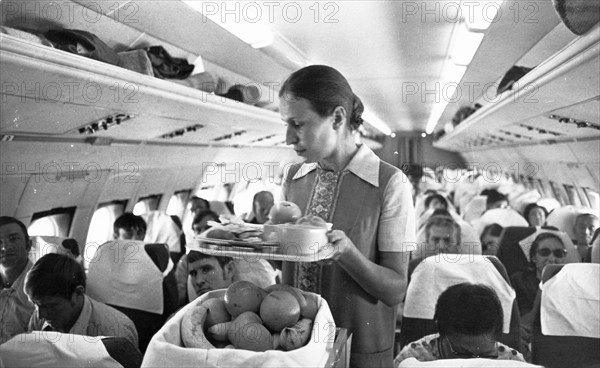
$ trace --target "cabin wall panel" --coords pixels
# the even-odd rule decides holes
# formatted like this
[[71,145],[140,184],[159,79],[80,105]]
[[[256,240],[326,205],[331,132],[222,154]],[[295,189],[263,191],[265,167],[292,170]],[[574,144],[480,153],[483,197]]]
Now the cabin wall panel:
[[0,216],[15,216],[20,200],[27,183],[29,177],[21,175],[9,176],[6,171],[8,170],[7,163],[3,161],[2,164],[2,177],[0,187]]

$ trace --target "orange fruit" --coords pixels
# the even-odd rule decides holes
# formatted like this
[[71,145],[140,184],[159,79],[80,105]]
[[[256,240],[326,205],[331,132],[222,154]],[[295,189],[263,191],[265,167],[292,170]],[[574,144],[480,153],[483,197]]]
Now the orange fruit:
[[309,319],[314,321],[318,311],[318,295],[313,293],[307,292],[303,292],[303,296],[305,297],[306,303],[305,307],[301,308],[301,316]]
[[231,320],[231,315],[227,312],[223,298],[211,298],[206,300],[201,304],[208,309],[208,311],[205,323],[205,328],[208,328],[216,324],[226,322]]
[[282,330],[283,328],[292,326],[298,322],[300,315],[300,306],[295,296],[288,291],[278,290],[270,293],[265,297],[260,307],[260,316],[263,321],[264,325],[272,331],[278,332]]
[[261,303],[265,294],[265,291],[259,287],[248,281],[236,281],[229,286],[226,291],[224,297],[225,308],[234,319],[243,312],[249,311],[257,313],[259,312]]

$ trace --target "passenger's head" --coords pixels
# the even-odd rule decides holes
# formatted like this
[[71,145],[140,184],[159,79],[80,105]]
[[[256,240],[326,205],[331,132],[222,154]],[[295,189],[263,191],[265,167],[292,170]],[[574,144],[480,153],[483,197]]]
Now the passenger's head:
[[263,191],[256,193],[253,199],[253,211],[256,218],[257,223],[264,224],[269,219],[268,215],[270,210],[274,203],[274,198],[272,193],[268,191]]
[[192,229],[195,234],[199,234],[209,229],[208,221],[212,221],[219,222],[219,217],[216,213],[209,210],[197,212],[194,216],[192,223]]
[[598,217],[592,214],[579,214],[576,218],[573,231],[575,236],[575,240],[578,245],[589,245],[592,239],[595,230],[599,225],[599,221]]
[[286,144],[293,145],[294,150],[308,162],[316,162],[330,157],[340,143],[354,142],[352,131],[357,130],[363,122],[362,115],[364,107],[361,101],[353,92],[346,78],[334,68],[322,65],[311,65],[292,73],[285,81],[280,90],[280,112],[282,119],[287,123]]
[[530,226],[544,226],[546,219],[548,215],[547,210],[543,207],[540,206],[535,203],[532,203],[526,206],[523,213],[525,218],[528,222]]
[[25,291],[29,298],[35,305],[39,318],[44,320],[56,330],[62,332],[68,332],[79,316],[84,302],[86,281],[86,277],[82,266],[70,257],[58,254],[47,254],[39,259],[28,273],[25,280]]
[[499,208],[508,208],[508,201],[507,197],[496,190],[487,190],[481,193],[487,196],[486,203],[486,210],[494,209]]
[[187,256],[186,260],[188,267],[188,272],[197,295],[199,296],[209,291],[226,288],[233,282],[233,278],[235,271],[235,264],[232,259],[228,257],[214,256],[209,255],[195,251],[191,251]]
[[435,249],[436,253],[460,253],[461,231],[460,227],[451,217],[435,215],[429,218],[425,226],[426,241],[429,247]]
[[461,283],[447,288],[439,297],[436,304],[434,317],[440,337],[441,345],[441,355],[446,358],[494,357],[498,355],[496,342],[502,331],[503,323],[503,312],[501,303],[495,291],[489,287],[481,284]]
[[0,270],[15,270],[20,273],[26,267],[28,259],[28,253],[32,245],[25,225],[20,221],[12,217],[6,216],[0,216]]
[[133,213],[124,213],[116,219],[113,225],[114,235],[114,239],[119,240],[144,240],[147,228],[146,222],[144,220],[141,216],[134,215]]
[[442,195],[438,194],[434,194],[427,197],[424,204],[425,204],[426,209],[435,209],[433,210],[442,209],[447,209],[448,205],[447,201]]
[[500,239],[503,227],[498,224],[494,223],[489,225],[485,226],[480,238],[481,243],[482,247],[482,253],[485,255],[496,255],[498,251],[500,243]]
[[202,198],[195,196],[193,196],[190,201],[190,207],[192,214],[196,215],[194,214],[201,212],[210,210],[210,205],[208,201]]
[[565,264],[567,251],[562,240],[558,235],[551,233],[542,233],[535,238],[535,239],[532,243],[530,250],[530,262],[533,268],[535,268],[539,280],[541,278],[541,274],[544,267],[548,264]]

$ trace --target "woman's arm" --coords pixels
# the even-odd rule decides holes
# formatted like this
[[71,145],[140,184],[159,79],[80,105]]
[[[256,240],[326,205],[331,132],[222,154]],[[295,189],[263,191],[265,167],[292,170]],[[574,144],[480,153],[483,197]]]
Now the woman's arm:
[[329,241],[334,246],[335,252],[333,259],[366,291],[371,295],[391,307],[395,306],[403,300],[406,286],[407,272],[409,257],[409,253],[399,252],[380,252],[380,260],[381,264],[377,264],[370,261],[361,253],[343,231],[335,230],[329,233]]

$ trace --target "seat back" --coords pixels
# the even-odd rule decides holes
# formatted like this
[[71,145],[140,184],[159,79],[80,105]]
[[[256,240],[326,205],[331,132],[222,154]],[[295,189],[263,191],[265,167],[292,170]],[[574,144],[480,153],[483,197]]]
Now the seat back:
[[527,237],[535,232],[537,228],[533,227],[509,226],[504,229],[501,236],[497,257],[504,266],[509,277],[515,273],[520,271],[524,271],[528,269],[529,263],[525,254],[519,245],[519,241]]
[[[91,262],[88,277],[88,294],[94,298],[109,305],[122,312],[134,322],[138,333],[140,351],[144,352],[152,337],[162,326],[166,320],[177,308],[178,299],[177,292],[177,286],[168,248],[166,244],[147,244],[137,241],[117,241],[103,244],[98,250],[100,256],[95,262]],[[122,255],[115,258],[115,254]]]
[[[503,265],[496,257],[490,256],[464,255],[459,260],[453,259],[446,262],[442,259],[434,260],[435,257],[430,257],[416,267],[409,281],[399,337],[400,348],[427,335],[436,333],[437,329],[433,317],[434,308],[439,294],[449,286],[464,282],[481,283],[489,286],[496,290],[502,303],[505,317],[505,328],[498,341],[517,349],[520,345],[520,319],[517,302],[506,271]],[[427,296],[418,295],[427,290]],[[451,272],[454,267],[456,272]]]
[[600,365],[600,321],[598,317],[600,313],[600,292],[598,288],[600,281],[600,265],[596,264],[550,265],[546,266],[542,275],[543,286],[540,295],[539,301],[536,305],[532,339],[532,362],[551,368],[556,367],[588,367]]
[[26,334],[20,334],[0,346],[0,367],[72,367],[127,368],[140,368],[142,360],[142,354],[128,339],[119,337],[95,337],[62,333],[51,331],[33,331]]

